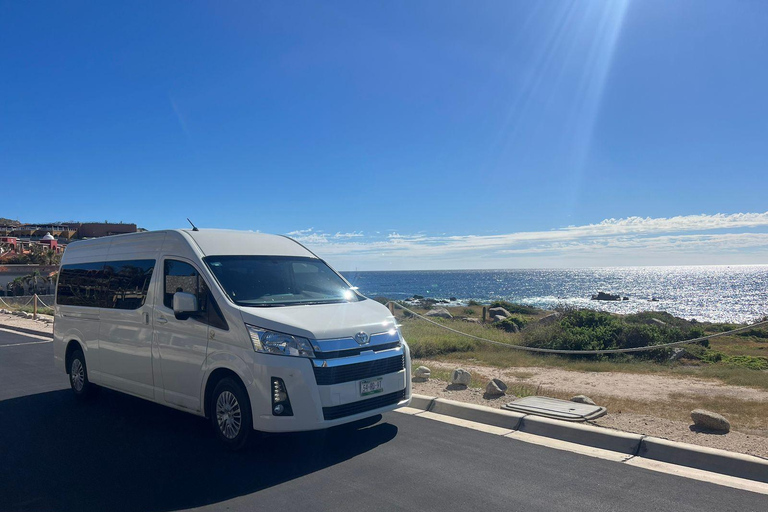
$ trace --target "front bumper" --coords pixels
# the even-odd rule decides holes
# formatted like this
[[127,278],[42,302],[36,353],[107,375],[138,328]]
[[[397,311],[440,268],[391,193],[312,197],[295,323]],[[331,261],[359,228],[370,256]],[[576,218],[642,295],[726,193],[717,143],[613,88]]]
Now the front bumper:
[[[253,367],[254,381],[249,392],[253,414],[253,429],[265,432],[285,432],[323,429],[363,419],[401,407],[409,405],[411,398],[411,365],[409,348],[404,341],[396,347],[382,339],[380,351],[375,343],[351,357],[336,357],[343,352],[325,352],[334,356],[324,359],[322,351],[318,352],[318,359],[255,353]],[[280,378],[284,382],[293,412],[293,416],[276,416],[272,413],[271,390],[270,382],[272,377]],[[360,396],[360,381],[382,378],[382,391],[370,396]],[[312,342],[317,347],[330,348],[332,344],[322,347],[326,342]]]

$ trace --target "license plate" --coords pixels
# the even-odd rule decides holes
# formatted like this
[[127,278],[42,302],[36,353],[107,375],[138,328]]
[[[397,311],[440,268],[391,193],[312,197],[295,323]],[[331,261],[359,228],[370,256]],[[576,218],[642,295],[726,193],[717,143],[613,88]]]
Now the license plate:
[[383,381],[382,377],[377,379],[360,381],[360,396],[366,396],[379,393],[383,391]]

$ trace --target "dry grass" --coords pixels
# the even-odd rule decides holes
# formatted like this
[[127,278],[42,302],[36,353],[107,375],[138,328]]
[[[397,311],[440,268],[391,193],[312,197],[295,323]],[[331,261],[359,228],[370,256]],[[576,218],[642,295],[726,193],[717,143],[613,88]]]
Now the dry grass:
[[[686,360],[679,362],[662,362],[640,359],[625,355],[605,356],[600,358],[588,357],[576,357],[536,354],[489,344],[471,339],[418,319],[399,318],[403,335],[411,344],[415,357],[450,362],[475,361],[479,364],[500,368],[519,367],[555,367],[575,371],[598,372],[622,372],[640,374],[655,374],[716,379],[731,385],[768,389],[768,371],[762,371],[726,364],[713,364]],[[712,339],[712,349],[730,356],[742,355],[767,356],[768,342],[767,338],[735,336]],[[511,345],[522,345],[523,335],[509,333],[488,325],[480,325],[461,321],[436,319],[436,321],[466,333]]]

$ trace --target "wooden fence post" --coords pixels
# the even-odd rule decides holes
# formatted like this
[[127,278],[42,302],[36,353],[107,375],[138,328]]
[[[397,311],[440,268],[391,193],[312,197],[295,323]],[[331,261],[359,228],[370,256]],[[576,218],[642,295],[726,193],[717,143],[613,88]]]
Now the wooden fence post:
[[488,310],[487,306],[483,306],[482,311],[482,322],[485,323],[486,323],[487,317],[487,310]]
[[394,303],[390,301],[388,304],[388,307],[392,316],[395,316],[395,308]]
[[34,305],[33,306],[33,319],[37,320],[38,304],[37,305],[38,298],[36,292],[33,296]]

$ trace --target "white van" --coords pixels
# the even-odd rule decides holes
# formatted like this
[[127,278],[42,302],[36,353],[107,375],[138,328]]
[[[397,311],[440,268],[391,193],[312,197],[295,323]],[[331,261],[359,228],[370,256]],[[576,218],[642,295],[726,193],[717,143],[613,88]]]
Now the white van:
[[223,230],[172,230],[120,235],[71,243],[64,253],[56,289],[54,339],[56,362],[67,371],[75,396],[86,399],[100,385],[211,419],[218,437],[230,448],[242,448],[251,430],[279,432],[321,429],[361,419],[410,404],[410,353],[388,308],[359,294],[343,277],[295,240],[281,236]]

